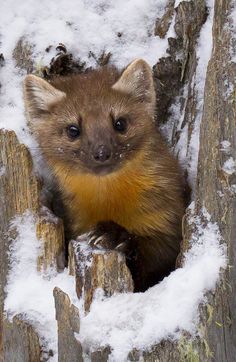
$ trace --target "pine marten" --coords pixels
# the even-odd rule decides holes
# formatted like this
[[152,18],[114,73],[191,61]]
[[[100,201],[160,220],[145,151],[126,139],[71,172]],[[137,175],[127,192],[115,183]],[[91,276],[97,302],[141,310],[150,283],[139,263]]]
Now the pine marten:
[[33,75],[27,75],[24,84],[24,93],[26,109],[32,130],[47,161],[58,183],[70,222],[69,223],[74,237],[82,233],[90,232],[93,246],[100,245],[124,251],[127,257],[127,263],[133,275],[136,291],[143,291],[160,280],[175,267],[175,261],[180,249],[181,233],[181,222],[184,210],[183,186],[177,162],[169,152],[158,131],[154,122],[155,104],[155,93],[151,67],[143,60],[139,59],[132,62],[123,72],[119,72],[114,66],[108,66],[83,74],[55,78],[51,83]]

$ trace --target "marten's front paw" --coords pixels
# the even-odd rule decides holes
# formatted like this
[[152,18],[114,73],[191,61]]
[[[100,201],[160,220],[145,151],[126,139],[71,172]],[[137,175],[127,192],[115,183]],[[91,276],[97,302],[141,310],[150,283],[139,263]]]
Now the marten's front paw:
[[94,248],[103,249],[114,249],[112,236],[107,233],[105,233],[101,235],[97,234],[97,232],[92,232],[88,234],[90,238],[89,241],[89,245]]
[[102,249],[115,250],[126,254],[129,248],[129,244],[131,239],[131,237],[126,230],[113,222],[102,222],[97,225],[89,234],[89,245],[94,248]]

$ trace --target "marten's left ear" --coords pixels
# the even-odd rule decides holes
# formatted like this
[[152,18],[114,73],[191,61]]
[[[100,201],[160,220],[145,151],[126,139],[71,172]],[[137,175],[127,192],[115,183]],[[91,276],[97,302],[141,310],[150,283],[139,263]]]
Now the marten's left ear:
[[128,66],[123,72],[118,80],[112,87],[114,89],[126,93],[134,95],[138,100],[150,103],[154,106],[155,104],[155,93],[153,81],[152,70],[150,66],[145,61],[141,59],[137,59],[130,64]]

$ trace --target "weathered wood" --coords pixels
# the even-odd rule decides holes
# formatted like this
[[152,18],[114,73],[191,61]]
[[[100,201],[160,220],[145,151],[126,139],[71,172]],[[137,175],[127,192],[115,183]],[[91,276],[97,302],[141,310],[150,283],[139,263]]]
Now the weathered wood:
[[[228,174],[223,169],[224,162],[230,158],[236,161],[236,129],[235,125],[236,113],[236,64],[232,62],[232,55],[236,53],[234,35],[229,26],[232,21],[230,14],[233,8],[233,1],[229,0],[224,1],[216,0],[215,5],[213,33],[213,52],[208,67],[205,89],[204,110],[201,126],[200,139],[200,147],[197,182],[195,195],[196,201],[195,214],[201,216],[201,208],[205,207],[211,215],[213,220],[218,224],[223,238],[227,244],[228,248],[229,266],[215,292],[207,294],[207,304],[200,307],[200,318],[199,331],[201,338],[192,340],[187,336],[181,339],[177,345],[170,343],[156,346],[154,350],[144,355],[144,361],[175,361],[179,360],[194,361],[234,362],[236,354],[236,317],[234,312],[236,308],[236,248],[235,244],[236,234],[236,201],[235,185],[236,181],[236,173]],[[196,110],[192,114],[187,106],[185,111],[186,116],[185,123],[191,128],[196,116]],[[186,237],[183,249],[187,250],[193,224],[189,226],[186,220],[184,227]],[[231,146],[227,149],[223,149],[221,141],[229,141]]]
[[9,220],[16,214],[21,214],[27,210],[37,211],[39,208],[39,184],[32,172],[33,165],[32,164],[32,160],[29,152],[25,146],[19,143],[14,132],[12,131],[8,131],[0,130],[0,146],[1,156],[0,163],[2,172],[1,173],[1,205],[2,209],[1,218],[1,225],[8,227]]
[[72,241],[70,241],[68,247],[68,267],[69,275],[74,276],[76,275],[76,258],[74,244],[73,246],[74,242]]
[[64,230],[63,225],[63,221],[54,216],[53,216],[48,210],[44,216],[40,215],[37,222],[36,227],[36,234],[38,239],[42,240],[43,246],[43,253],[39,256],[38,261],[38,271],[45,271],[49,268],[56,267],[58,272],[63,270],[65,266],[65,259],[64,236]]
[[80,362],[88,360],[94,362],[103,362],[107,361],[110,353],[110,347],[105,347],[99,348],[95,351],[83,351],[82,346],[79,340],[77,335],[80,330],[80,317],[78,308],[72,304],[68,295],[58,288],[55,288],[53,293],[55,302],[56,313],[56,317],[58,325],[58,362]]
[[58,288],[54,288],[54,294],[56,313],[56,317],[58,325],[58,362],[78,362],[83,361],[82,352],[82,348],[79,340],[75,337],[75,333],[79,333],[80,324],[79,317],[79,312],[77,308],[70,302],[69,296]]
[[20,38],[16,45],[15,49],[13,51],[13,57],[15,61],[17,67],[23,70],[27,70],[27,73],[31,73],[33,72],[34,64],[32,57],[32,45],[23,37],[21,38]]
[[[201,127],[199,161],[197,187],[196,214],[198,214],[201,208],[205,207],[219,226],[223,238],[227,244],[228,250],[229,265],[223,281],[217,290],[214,297],[208,302],[212,309],[211,322],[206,329],[205,337],[210,349],[214,353],[214,361],[234,361],[236,354],[236,255],[236,195],[235,191],[236,185],[236,175],[235,170],[230,174],[224,171],[224,163],[231,157],[236,161],[236,63],[231,59],[236,53],[235,34],[231,29],[232,23],[231,12],[235,4],[232,0],[216,1],[213,29],[213,53],[208,68],[205,90],[204,112]],[[229,148],[223,148],[222,140],[230,142]]]
[[[5,288],[7,280],[7,275],[9,271],[9,248],[11,243],[17,236],[17,232],[11,229],[9,234],[9,228],[10,222],[16,215],[21,215],[27,210],[31,211],[36,217],[38,221],[36,226],[37,230],[37,237],[42,240],[42,246],[43,254],[39,257],[38,266],[39,270],[44,271],[49,267],[57,267],[58,271],[64,269],[64,234],[62,222],[58,219],[50,214],[50,212],[40,208],[40,185],[33,172],[33,166],[31,157],[29,152],[25,146],[19,143],[14,132],[0,130],[0,198],[1,202],[0,223],[0,332],[0,354],[4,361],[26,361],[39,361],[41,352],[40,339],[37,335],[37,333],[30,323],[25,321],[23,316],[15,316],[12,322],[8,321],[3,315],[4,309]],[[44,351],[46,355],[48,351]]]
[[[191,137],[192,127],[197,112],[196,107],[196,91],[193,86],[197,63],[196,52],[197,41],[201,28],[205,21],[207,16],[206,0],[192,1],[187,2],[183,0],[175,10],[175,23],[174,27],[176,32],[176,38],[168,38],[169,46],[167,51],[168,56],[161,58],[153,68],[153,72],[156,91],[157,109],[156,116],[158,125],[168,122],[170,114],[170,107],[178,96],[181,100],[181,110],[185,108],[183,121],[181,127],[181,131],[187,123],[189,138]],[[160,22],[160,26],[166,27],[165,23],[168,24],[172,17],[172,8],[173,4],[170,0],[166,12]],[[171,144],[175,145],[180,137],[179,123],[179,119],[174,120]],[[187,92],[183,90],[187,87]]]
[[[110,296],[116,293],[133,292],[133,282],[131,274],[125,262],[125,256],[115,251],[104,251],[94,250],[86,245],[88,241],[85,238],[85,242],[81,241],[72,243],[76,260],[76,289],[78,298],[84,297],[84,308],[86,312],[88,312],[95,294],[98,289],[103,289],[105,296]],[[83,236],[79,239],[82,240]]]
[[164,16],[163,14],[162,18],[157,18],[155,26],[155,35],[160,36],[158,37],[163,38],[166,36],[167,32],[168,31],[174,14],[174,10],[175,0],[169,0],[165,9]]
[[109,360],[109,356],[111,351],[109,347],[104,347],[99,349],[94,352],[91,352],[90,356],[91,362],[107,362]]
[[2,350],[3,316],[5,292],[4,289],[6,284],[6,280],[9,268],[9,254],[8,254],[10,241],[7,235],[10,220],[16,215],[24,213],[28,209],[34,212],[39,209],[39,184],[32,172],[32,161],[29,152],[26,147],[18,142],[14,132],[0,130],[0,199],[1,203],[0,222],[0,263],[1,267],[0,272],[0,350]]
[[12,322],[10,322],[6,319],[4,319],[4,336],[3,340],[4,350],[4,362],[37,362],[41,361],[42,353],[39,338],[37,334],[31,324],[25,321],[21,315],[15,315]]

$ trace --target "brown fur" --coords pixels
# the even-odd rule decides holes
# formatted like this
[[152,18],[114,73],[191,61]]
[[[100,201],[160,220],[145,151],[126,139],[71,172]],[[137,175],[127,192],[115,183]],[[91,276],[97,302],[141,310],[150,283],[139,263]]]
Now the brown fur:
[[[150,67],[142,59],[132,62],[121,75],[115,68],[108,67],[86,74],[59,78],[50,84],[34,76],[28,76],[25,81],[25,102],[32,129],[47,160],[59,184],[71,221],[71,227],[74,235],[89,231],[101,222],[114,222],[127,232],[129,243],[128,263],[134,276],[137,290],[143,290],[161,278],[169,271],[173,269],[178,252],[181,238],[181,222],[184,209],[183,188],[177,162],[170,154],[154,124],[155,95]],[[112,153],[111,159],[103,166],[94,161],[94,149],[101,144],[108,146]],[[124,116],[128,121],[128,129],[123,135],[113,129],[113,120]],[[72,141],[66,133],[66,127],[70,124],[80,125],[81,133],[79,138]]]

